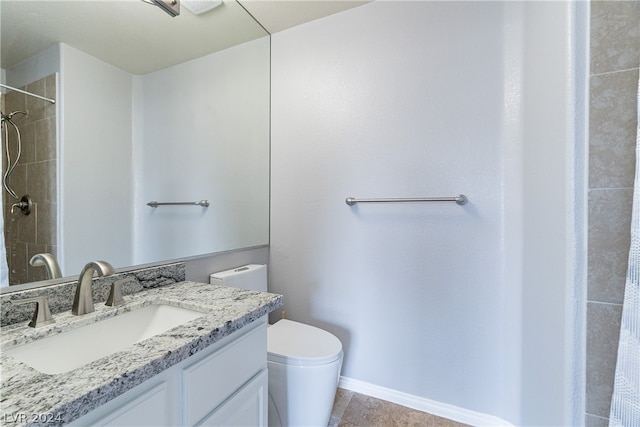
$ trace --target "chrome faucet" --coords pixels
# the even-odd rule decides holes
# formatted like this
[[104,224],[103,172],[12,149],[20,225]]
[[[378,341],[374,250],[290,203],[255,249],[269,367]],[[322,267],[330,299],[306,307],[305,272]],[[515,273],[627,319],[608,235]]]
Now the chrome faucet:
[[87,314],[95,311],[93,302],[92,283],[94,272],[98,274],[98,276],[107,276],[113,274],[115,271],[113,267],[107,262],[103,261],[92,261],[85,265],[80,274],[72,308],[72,314],[77,315]]
[[56,260],[52,254],[48,253],[40,253],[35,255],[30,259],[29,264],[34,267],[45,266],[48,274],[49,279],[61,278],[62,276],[60,268]]

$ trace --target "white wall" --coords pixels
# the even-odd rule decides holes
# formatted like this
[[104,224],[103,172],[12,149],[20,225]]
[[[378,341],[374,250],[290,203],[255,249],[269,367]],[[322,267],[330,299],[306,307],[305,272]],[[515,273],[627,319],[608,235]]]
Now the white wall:
[[60,50],[61,54],[61,75],[60,100],[61,116],[59,158],[60,229],[59,259],[64,276],[79,274],[83,265],[90,260],[104,259],[116,266],[131,265],[132,253],[133,182],[132,167],[132,75],[62,43]]
[[[539,86],[526,90],[526,97],[542,104],[530,114],[522,95],[530,78],[541,84],[552,74],[553,101],[565,99],[567,70],[562,54],[572,47],[567,40],[570,9],[505,2],[376,2],[275,34],[272,39],[272,170],[270,291],[284,293],[287,317],[327,328],[342,340],[346,354],[342,375],[357,382],[406,394],[427,405],[438,402],[465,411],[496,416],[517,424],[563,424],[567,418],[565,403],[566,313],[567,248],[566,169],[568,105],[550,104],[533,93]],[[469,204],[374,204],[349,207],[343,202],[347,196],[368,197],[451,196],[466,193]],[[558,63],[535,67],[546,60],[547,40],[561,44],[551,51]],[[551,161],[534,146],[544,137],[544,146],[561,156]],[[553,268],[546,271],[548,245],[557,245],[553,252]],[[542,34],[547,21],[555,26],[546,40]],[[536,138],[523,138],[523,133],[537,127]],[[545,211],[548,202],[560,200],[560,205]],[[537,268],[538,272],[526,281],[522,277]],[[534,198],[527,201],[525,191],[532,191]],[[526,41],[535,51],[524,52]],[[536,35],[525,40],[528,30]]]
[[[117,267],[266,244],[268,240],[268,172],[269,92],[269,38],[262,38],[183,64],[143,76],[134,76],[66,45],[61,45],[61,88],[60,189],[61,203],[60,260],[64,275],[78,274],[85,263],[92,259],[105,259]],[[207,210],[197,207],[165,207],[156,210],[145,205],[149,201],[190,201],[208,198],[212,204]]]
[[37,54],[6,70],[6,84],[14,87],[19,88],[52,74],[60,71],[60,45],[57,44]]
[[588,110],[586,91],[588,47],[587,19],[582,2],[526,2],[523,8],[524,24],[521,103],[523,107],[522,134],[522,240],[523,261],[522,278],[522,422],[538,425],[581,425],[584,420],[584,364],[585,339],[579,332],[584,327],[586,282],[586,170],[585,116]]
[[[143,99],[135,101],[144,109],[137,110],[136,129],[136,224],[135,263],[140,263],[260,245],[268,243],[269,166],[267,161],[269,154],[269,37],[264,37],[195,60],[146,75],[138,79],[136,93]],[[175,206],[152,208],[145,205],[150,201],[192,201],[206,199],[212,203],[209,208]]]

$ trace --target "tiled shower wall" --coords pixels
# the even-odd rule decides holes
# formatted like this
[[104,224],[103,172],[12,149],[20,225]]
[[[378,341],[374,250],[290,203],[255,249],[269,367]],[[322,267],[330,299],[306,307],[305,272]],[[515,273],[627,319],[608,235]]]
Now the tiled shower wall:
[[640,1],[591,1],[591,37],[589,147],[589,208],[588,241],[589,249],[588,268],[586,384],[586,426],[607,426],[613,386],[629,246],[635,161],[637,93],[640,58]]
[[[25,194],[30,195],[33,201],[33,209],[30,215],[23,215],[18,208],[12,214],[11,207],[17,201],[2,188],[4,215],[5,239],[9,271],[9,281],[11,285],[47,279],[46,270],[42,267],[31,267],[28,261],[34,254],[48,252],[56,256],[57,225],[56,142],[56,106],[46,101],[12,91],[3,96],[4,100],[3,113],[8,114],[14,111],[25,111],[28,115],[16,114],[12,118],[19,128],[22,145],[20,160],[8,180],[20,199]],[[53,74],[21,88],[19,88],[51,99],[56,97],[56,76]],[[17,154],[17,136],[12,126],[8,126],[9,134],[8,141],[12,164]],[[3,142],[3,177],[7,167],[7,162]]]

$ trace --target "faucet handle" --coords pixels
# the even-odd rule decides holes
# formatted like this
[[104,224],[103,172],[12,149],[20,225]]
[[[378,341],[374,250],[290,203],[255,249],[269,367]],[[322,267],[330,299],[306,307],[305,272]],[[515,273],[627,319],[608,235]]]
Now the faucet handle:
[[104,305],[111,306],[117,306],[124,305],[125,301],[122,294],[122,284],[128,280],[126,279],[122,279],[114,282],[111,285],[110,293]]
[[12,300],[11,303],[16,305],[20,305],[34,302],[36,303],[36,307],[33,314],[32,319],[28,326],[36,328],[50,324],[55,322],[51,314],[47,300],[45,296],[38,296],[40,297],[27,298],[19,300]]

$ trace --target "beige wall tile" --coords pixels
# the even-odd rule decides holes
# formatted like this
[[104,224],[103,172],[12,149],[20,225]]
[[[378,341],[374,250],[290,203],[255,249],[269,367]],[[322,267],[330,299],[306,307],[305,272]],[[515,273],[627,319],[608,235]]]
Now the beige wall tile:
[[[38,215],[36,227],[36,243],[49,246],[55,246],[57,243],[57,232],[56,234],[57,227],[56,223],[57,215],[57,204],[49,203],[38,203]],[[46,249],[42,249],[42,251],[47,251]]]
[[18,215],[17,213],[11,214],[11,204],[14,200],[7,200],[7,203],[4,204],[4,215],[5,241],[8,246],[9,242],[18,241],[19,225],[17,222]]
[[596,74],[632,68],[637,68],[640,61],[640,1],[592,1],[591,6],[591,73]]
[[[56,100],[56,74],[52,74],[45,78],[45,92],[44,96]],[[46,118],[55,117],[57,110],[57,104],[52,104],[48,102],[46,104],[44,116]]]
[[35,161],[56,160],[56,117],[50,117],[36,122],[35,123]]
[[[19,127],[21,142],[21,155],[19,161],[20,164],[32,163],[35,161],[36,127],[34,123],[27,123]],[[18,146],[17,139],[17,135],[14,133],[10,133],[9,139],[11,150],[11,155],[12,159],[15,159],[16,151]]]
[[[16,111],[20,111],[27,112],[26,101],[26,95],[13,91],[6,94],[5,103],[7,110],[6,114]],[[26,118],[22,115],[17,115],[13,117],[16,119],[16,124],[24,124]]]
[[[56,109],[54,104],[12,92],[5,99],[7,111],[23,110],[29,112],[28,116],[14,116],[21,132],[22,152],[20,164],[15,168],[9,180],[19,197],[27,193],[32,197],[35,206],[34,211],[30,216],[25,216],[17,211],[13,215],[9,211],[11,204],[17,202],[5,194],[4,210],[5,214],[5,239],[10,260],[10,283],[14,284],[43,279],[43,272],[28,265],[28,256],[40,252],[49,252],[55,254],[57,250],[57,225],[56,122]],[[28,85],[24,89],[40,95],[55,98],[56,87],[55,74]],[[17,147],[15,135],[11,135],[10,141],[14,142],[10,147]],[[3,174],[7,163],[3,162]]]
[[[638,67],[640,63],[640,1],[590,1],[590,28],[590,78],[589,159],[589,256],[588,300],[620,302],[624,291],[629,237],[623,230],[629,227],[631,213],[626,195],[633,188],[635,156]],[[588,426],[607,425],[617,350],[617,335],[619,331],[619,315],[615,306],[589,302],[588,306],[587,327],[587,412],[585,421]],[[622,214],[629,209],[627,218]],[[608,339],[607,344],[603,344],[604,337]],[[601,192],[592,189],[602,188]]]
[[10,195],[5,192],[4,194],[6,202],[14,203],[20,200],[22,195],[26,194],[27,178],[27,166],[25,165],[18,164],[13,171],[7,181],[10,186],[18,195],[18,199],[13,199]]
[[[44,119],[46,115],[45,113],[48,102],[35,97],[27,96],[26,103],[29,120],[36,121]],[[27,85],[24,89],[31,93],[43,96],[46,94],[44,78]]]
[[586,415],[585,420],[585,427],[608,427],[609,425],[608,418],[595,416],[591,415]]
[[27,186],[34,201],[38,203],[56,203],[57,194],[55,160],[50,160],[48,161],[39,162],[27,165]]
[[37,211],[38,206],[34,203],[30,215],[25,215],[16,211],[15,215],[15,219],[18,224],[19,229],[18,238],[18,242],[31,243],[36,243],[36,231]]
[[616,303],[622,303],[623,299],[630,243],[630,235],[633,189],[597,189],[589,191],[588,236],[588,300],[593,301]]
[[587,321],[589,326],[587,333],[586,382],[586,410],[587,414],[608,418],[613,387],[622,309],[622,305],[590,302],[587,305]]
[[9,259],[10,279],[10,284],[16,284],[25,283],[27,280],[27,267],[28,263],[27,256],[27,244],[23,242],[10,242],[10,255]]
[[589,144],[589,188],[632,187],[635,173],[635,155],[636,121],[637,114],[636,99],[638,80],[638,69],[591,77]]

